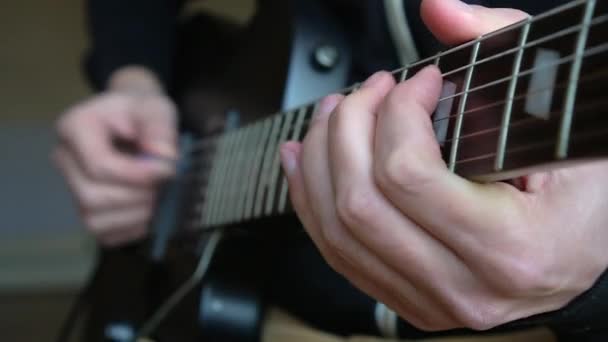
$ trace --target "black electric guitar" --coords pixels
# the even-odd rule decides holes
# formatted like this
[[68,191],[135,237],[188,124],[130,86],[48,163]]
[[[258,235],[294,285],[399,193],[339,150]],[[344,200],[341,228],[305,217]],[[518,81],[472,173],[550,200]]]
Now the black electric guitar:
[[[191,79],[192,90],[185,91],[180,99],[185,112],[205,112],[206,118],[216,113],[231,113],[229,117],[240,117],[244,124],[228,124],[229,130],[186,143],[181,177],[167,187],[171,203],[162,205],[149,242],[130,251],[106,252],[90,292],[91,313],[87,319],[86,341],[131,341],[140,336],[159,341],[196,341],[206,338],[212,341],[257,340],[262,315],[264,279],[272,279],[272,269],[264,266],[280,257],[280,240],[288,235],[284,224],[269,223],[277,219],[292,218],[287,185],[280,171],[278,147],[281,142],[304,138],[316,102],[294,106],[297,80],[307,79],[312,90],[302,98],[312,99],[339,87],[346,81],[350,61],[348,35],[310,1],[297,1],[283,7],[286,13],[308,13],[316,25],[297,26],[298,18],[277,23],[276,5],[273,10],[263,8],[246,34],[260,39],[244,39],[239,49],[227,52],[229,63],[205,72],[212,87]],[[402,83],[428,64],[438,65],[444,76],[443,92],[432,121],[446,163],[453,172],[476,181],[496,181],[509,179],[534,171],[602,158],[608,155],[608,102],[604,86],[608,84],[608,2],[601,0],[577,0],[568,4],[394,71],[395,80]],[[264,118],[260,115],[281,107],[288,110]],[[358,89],[356,84],[341,92],[347,94]],[[276,37],[273,43],[263,38]]]

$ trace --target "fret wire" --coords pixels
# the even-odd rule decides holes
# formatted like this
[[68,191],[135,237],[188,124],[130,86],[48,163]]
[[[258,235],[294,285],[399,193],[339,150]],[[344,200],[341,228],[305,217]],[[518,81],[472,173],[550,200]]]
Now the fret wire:
[[206,217],[206,224],[211,226],[212,222],[212,218],[215,214],[215,209],[218,197],[221,190],[219,186],[219,179],[221,175],[221,166],[223,163],[224,153],[226,146],[227,141],[226,136],[222,136],[218,141],[218,147],[215,153],[214,161],[215,167],[215,174],[213,180],[214,181],[210,181],[210,186],[212,187],[209,198],[206,199],[207,210]]
[[216,182],[216,190],[214,194],[214,197],[211,203],[211,212],[210,225],[215,225],[217,220],[219,208],[220,210],[220,204],[224,190],[222,186],[224,182],[225,174],[225,169],[226,161],[228,157],[229,150],[232,139],[232,135],[228,133],[224,134],[223,149],[218,162],[218,176]]
[[[553,63],[525,70],[516,75],[516,77],[526,76],[545,68],[560,66],[573,60],[575,56],[574,55],[567,56]],[[608,42],[589,49],[582,55],[586,58],[608,51]],[[490,83],[470,89],[466,94],[470,94],[475,92],[498,84],[504,82],[512,80],[514,76],[508,76]],[[477,111],[489,108],[493,106],[505,103],[505,101],[503,100],[467,110],[464,114],[473,113]],[[439,99],[439,101],[444,101],[452,98],[461,96],[465,94],[465,92],[460,92],[460,93],[447,97]],[[448,117],[432,121],[433,123],[457,117],[457,115],[452,115]],[[537,92],[541,92],[548,89],[542,89]]]
[[[567,81],[557,85],[556,87],[550,88],[545,88],[539,89],[529,93],[520,94],[515,97],[515,100],[517,100],[528,97],[529,95],[533,95],[544,92],[550,89],[556,89],[567,88],[569,81]],[[503,104],[507,102],[506,100],[501,100],[491,103],[473,108],[469,110],[465,111],[464,115],[473,114],[479,111],[494,107]],[[579,84],[583,82],[591,81],[600,78],[598,77],[603,75],[599,73],[595,73],[588,77],[579,79]],[[456,117],[458,115],[451,115],[451,116],[444,118],[434,120],[432,123],[443,121]],[[608,50],[607,48],[604,52]]]
[[408,73],[410,69],[406,68],[405,68],[401,71],[400,75],[400,79],[399,82],[402,83],[407,79]]
[[[589,0],[577,0],[563,5],[532,17],[528,20],[523,20],[495,31],[481,36],[471,41],[439,53],[439,54],[421,60],[407,65],[406,68],[410,69],[414,67],[429,63],[435,58],[440,57],[442,58],[446,56],[469,47],[496,36],[519,28],[529,22],[532,23],[560,13],[584,4]],[[396,70],[397,72],[401,71],[401,68]]]
[[[560,66],[573,60],[576,56],[574,54],[562,58],[552,63],[538,67],[535,67],[518,73],[515,77],[520,77],[529,75],[545,68]],[[509,76],[471,89],[466,93],[469,94],[508,81],[512,80],[514,76]],[[587,49],[583,56],[585,58],[608,51],[608,42],[594,47]],[[464,95],[464,91],[450,96],[439,99],[438,101],[444,101]],[[474,112],[480,109],[487,108],[493,104],[471,109],[467,111],[464,114]],[[453,115],[452,116],[432,121],[436,122],[452,118],[457,116]],[[208,142],[207,138],[202,141]],[[499,102],[494,103],[499,105]],[[607,15],[605,19],[608,19]],[[441,75],[445,77],[445,74]]]
[[259,217],[262,213],[265,196],[270,168],[276,149],[276,142],[283,120],[284,115],[277,115],[275,118],[269,139],[264,154],[262,169],[254,203],[254,210],[253,217]]
[[583,27],[579,33],[575,49],[575,59],[571,66],[571,72],[569,78],[570,84],[569,84],[564,106],[564,112],[560,129],[556,154],[558,159],[563,159],[567,157],[574,110],[578,87],[578,80],[582,66],[583,53],[585,52],[591,23],[595,10],[596,0],[588,0],[583,19]]
[[[506,151],[506,154],[519,152],[540,147],[550,146],[553,141],[546,141],[530,144],[523,146],[511,149]],[[493,158],[497,155],[493,152],[492,154],[488,154],[471,158],[460,159],[455,163],[458,165],[479,160]],[[520,124],[524,124],[533,121],[533,119],[524,119],[511,123],[511,127],[513,127]],[[585,110],[590,109],[594,107],[602,106],[606,101],[584,106]],[[583,134],[583,137],[589,135],[594,136],[598,135],[596,131],[591,133]],[[497,130],[501,127],[495,127],[494,130]],[[574,139],[581,138],[575,136]],[[602,133],[606,132],[604,129]]]
[[[203,197],[203,201],[202,209],[200,215],[200,221],[201,225],[205,225],[206,223],[208,211],[209,201],[213,188],[212,183],[213,185],[213,180],[215,173],[216,175],[217,164],[212,161],[211,166],[206,183],[203,189],[201,189],[200,193]],[[202,173],[202,168],[201,171]]]
[[234,131],[226,133],[226,140],[225,142],[226,146],[221,159],[217,186],[218,188],[216,196],[216,199],[213,204],[213,215],[211,221],[212,225],[218,225],[220,216],[222,215],[222,203],[226,194],[226,190],[225,186],[226,182],[226,168],[228,164],[228,161],[232,155],[232,146],[234,142]]
[[231,181],[228,188],[228,203],[226,206],[226,214],[223,222],[229,223],[238,221],[239,203],[243,197],[241,191],[243,184],[243,177],[242,172],[244,171],[245,165],[243,165],[248,141],[251,131],[252,126],[248,125],[242,129],[242,133],[238,139],[235,155],[234,162],[230,169],[231,175],[230,177]]
[[214,214],[215,205],[217,201],[218,193],[220,190],[218,185],[219,183],[219,178],[221,174],[221,165],[223,165],[224,152],[226,147],[227,138],[225,135],[220,137],[217,141],[217,148],[214,154],[213,163],[213,173],[210,179],[208,184],[209,190],[209,196],[205,200],[205,219],[204,223],[208,226],[212,225],[212,218]]
[[[500,130],[503,126],[496,126],[487,129],[466,135],[460,137],[460,140],[470,139],[470,138],[483,136]],[[603,101],[598,101],[590,103],[587,103],[583,105],[579,105],[577,108],[582,111],[588,111],[592,110],[596,108],[601,108],[605,107],[608,102],[607,100]],[[510,129],[517,127],[524,126],[528,124],[534,124],[539,122],[539,119],[534,117],[530,117],[511,122],[509,125]],[[550,114],[555,114],[558,112],[553,112]],[[493,154],[494,156],[497,154]]]
[[[498,126],[490,128],[465,135],[460,137],[460,140],[463,140],[467,138],[478,136],[493,132],[498,131],[503,127],[501,126]],[[606,76],[601,74],[594,73],[589,77],[579,78],[579,85],[587,82],[595,81],[603,78],[600,76]],[[486,105],[480,107],[470,111],[464,113],[473,113],[479,110],[482,110],[490,108],[506,103],[507,101],[502,100]],[[534,92],[521,94],[514,97],[514,100],[519,100],[538,93],[540,93],[552,88],[543,88],[537,90]],[[539,120],[535,117],[531,117],[524,120],[520,120],[513,124],[509,126],[511,128],[516,126],[523,121],[530,120]],[[555,89],[559,89],[566,88],[568,82],[565,82],[558,85]],[[584,105],[579,105],[579,108],[587,108],[591,106],[595,106],[595,104],[590,105],[586,104]],[[554,111],[549,114],[552,115],[561,113],[561,110],[558,112]],[[446,139],[445,143],[450,143],[454,141],[450,139]],[[431,122],[441,121],[446,119],[441,119]],[[305,125],[309,122],[305,121],[304,124]],[[452,118],[458,115],[453,115]]]
[[254,208],[254,202],[257,186],[259,184],[260,174],[262,168],[263,154],[266,149],[271,133],[272,127],[274,122],[274,118],[268,118],[264,120],[260,130],[260,135],[255,153],[254,162],[250,175],[251,181],[247,190],[244,219],[249,219],[252,217]]
[[[532,42],[527,43],[523,48],[526,49],[547,41],[553,39],[575,32],[581,29],[582,25],[578,25],[567,29],[562,30],[550,35]],[[489,57],[488,57],[473,64],[469,64],[442,74],[444,78],[452,74],[466,69],[473,65],[473,66],[516,52],[520,51],[520,48],[514,48]],[[502,82],[509,81],[512,77],[507,77],[470,90],[472,92],[484,89],[488,86],[492,86]],[[604,23],[608,21],[608,15],[603,15],[593,19],[590,25],[595,25]],[[391,72],[393,73],[397,73],[401,72],[401,81],[404,81],[408,73],[409,68],[401,68]],[[439,99],[440,102],[464,95],[462,93],[458,93],[447,97]],[[537,68],[528,70],[526,73],[522,73],[516,76],[524,76],[537,70]],[[532,17],[523,23],[524,25],[533,22],[536,17]],[[573,56],[562,58],[559,62],[568,62]],[[206,138],[197,143],[202,145],[210,139]],[[345,92],[353,87],[352,86],[341,91]],[[448,55],[446,53],[441,53],[439,57]],[[415,66],[422,63],[417,62],[410,66]],[[425,61],[429,61],[436,57],[431,57]],[[448,51],[457,51],[453,49]],[[308,104],[313,106],[314,103]],[[465,45],[469,46],[472,44],[467,44]],[[200,149],[200,146],[195,147]]]
[[214,210],[215,216],[214,214],[213,223],[215,225],[219,225],[222,223],[221,220],[224,208],[223,206],[226,200],[227,193],[226,188],[229,182],[228,173],[231,159],[235,156],[233,155],[234,150],[236,130],[227,132],[227,136],[228,138],[226,152],[223,158],[223,164],[220,170],[219,187],[219,194],[218,199],[216,202],[216,210]]
[[[515,77],[520,71],[523,58],[524,50],[520,49],[516,55],[512,71],[513,77],[510,82],[507,94],[505,108],[503,114],[500,134],[498,143],[497,156],[494,167],[496,171],[502,170],[504,166],[504,160],[509,128],[517,86],[519,77]],[[530,30],[531,25],[529,19],[527,24],[523,26],[520,36],[519,46],[521,47],[526,44]]]
[[[466,107],[468,96],[468,91],[470,87],[474,70],[474,66],[471,66],[467,71],[464,82],[464,86],[465,94],[461,97],[458,110],[458,117],[456,118],[456,122],[452,139],[456,141],[452,143],[452,148],[450,153],[449,166],[450,171],[454,172],[455,168],[459,145],[459,139],[462,129],[464,113],[466,109]],[[473,49],[471,55],[471,63],[474,63],[476,61],[479,51],[480,45],[480,41],[473,46]]]
[[228,192],[227,201],[225,208],[225,214],[223,220],[224,223],[231,223],[235,218],[236,207],[239,199],[239,190],[242,185],[242,178],[238,177],[241,171],[243,155],[245,149],[244,146],[245,145],[247,136],[251,130],[251,126],[246,126],[237,135],[237,142],[235,145],[234,157],[230,166],[229,171],[230,176],[229,177],[230,181],[227,187]]
[[230,131],[230,133],[232,136],[232,142],[230,148],[227,153],[227,157],[226,162],[224,169],[224,174],[223,183],[221,187],[222,191],[221,190],[222,196],[219,202],[219,209],[216,224],[219,225],[223,224],[226,222],[225,218],[227,209],[230,205],[231,188],[231,184],[233,183],[232,173],[234,169],[233,163],[237,156],[237,146],[239,142],[239,137],[241,136],[242,130],[235,129]]
[[[539,148],[544,148],[553,146],[555,144],[555,140],[545,140],[540,142],[529,144],[519,147],[511,149],[506,151],[507,154],[518,153]],[[604,129],[591,132],[579,133],[577,136],[576,134],[571,137],[571,140],[574,141],[580,140],[584,138],[598,137],[608,135],[608,129]],[[496,154],[494,153],[458,160],[457,164],[461,165],[467,163],[486,159],[495,158]]]
[[[443,57],[469,46],[476,42],[482,38],[490,38],[495,34],[490,34],[481,37],[477,40],[468,43],[451,49],[434,56],[409,65],[405,67],[394,70],[392,73],[401,73],[404,80],[403,74],[407,75],[408,68],[410,68],[432,60]],[[534,46],[552,39],[558,38],[581,29],[582,25],[578,25],[557,32],[534,41],[527,44],[523,47],[525,49]],[[495,59],[511,53],[517,52],[520,48],[514,48],[478,61],[473,65],[475,65]],[[536,16],[525,20],[513,27],[510,26],[499,31],[503,32],[507,29],[511,30],[523,26],[528,25],[541,16]],[[590,25],[596,25],[608,21],[608,15],[603,15],[593,19]],[[442,76],[445,77],[457,72],[464,70],[470,67],[470,65],[466,65],[462,67],[442,74]],[[198,142],[197,145],[208,143],[209,138],[205,138]],[[440,101],[448,100],[450,98],[462,95],[463,94],[454,94],[452,96],[440,99]],[[571,3],[564,9],[568,9],[577,6]],[[352,86],[343,90],[344,91],[351,89]],[[310,105],[314,105],[314,102],[309,104]],[[196,146],[196,148],[200,148],[200,146]]]
[[258,123],[250,126],[250,133],[245,146],[244,159],[242,168],[241,185],[241,191],[236,212],[237,220],[243,220],[245,216],[245,211],[247,195],[249,188],[249,184],[253,181],[251,177],[251,171],[255,162],[255,154],[260,135],[260,128],[263,126]]
[[[523,49],[524,50],[531,48],[555,39],[564,37],[572,33],[578,32],[583,28],[583,24],[579,24],[556,32],[526,43],[525,45],[509,49],[477,61],[473,64],[475,66],[489,62],[511,54],[516,53]],[[592,26],[603,24],[608,21],[608,15],[604,15],[593,19],[591,23]],[[467,69],[472,64],[468,64],[450,71],[443,74],[443,78],[456,73]],[[530,23],[532,17],[529,17],[526,22]]]
[[269,183],[268,194],[266,204],[265,214],[270,215],[274,207],[275,201],[277,194],[277,189],[278,183],[282,180],[281,173],[280,160],[279,147],[283,142],[287,141],[289,132],[292,127],[292,122],[295,112],[291,111],[286,114],[285,117],[283,127],[277,143],[271,168],[271,175],[269,179]]
[[[547,68],[559,66],[574,60],[577,56],[573,54],[562,58],[551,63],[547,63],[540,66],[529,69],[519,73],[519,74],[514,77],[519,77],[526,76],[539,71]],[[514,76],[509,76],[493,81],[477,87],[473,88],[466,92],[463,92],[448,96],[441,99],[438,101],[443,101],[469,94],[503,83],[511,80]],[[593,48],[587,49],[583,56],[585,58],[608,51],[608,43],[604,43]]]
[[[292,133],[289,139],[292,141],[298,140],[302,130],[306,114],[310,107],[302,107],[298,112],[294,128]],[[288,184],[286,178],[283,176],[281,180],[280,192],[278,208],[278,213],[284,213],[286,207],[288,191]]]
[[438,54],[433,63],[435,66],[439,67],[441,58],[442,57]]

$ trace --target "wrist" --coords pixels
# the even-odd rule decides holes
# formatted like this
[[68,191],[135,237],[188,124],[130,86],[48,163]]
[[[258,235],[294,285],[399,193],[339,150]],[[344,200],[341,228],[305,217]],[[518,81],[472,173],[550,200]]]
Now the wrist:
[[157,76],[150,70],[144,67],[133,65],[135,66],[125,66],[113,72],[108,81],[108,90],[113,91],[140,94],[152,94],[165,95],[164,87]]

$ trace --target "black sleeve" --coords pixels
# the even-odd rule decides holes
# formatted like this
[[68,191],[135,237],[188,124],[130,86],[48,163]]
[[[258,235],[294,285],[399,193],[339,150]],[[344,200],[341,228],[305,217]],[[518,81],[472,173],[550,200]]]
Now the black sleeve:
[[104,88],[112,72],[123,66],[130,65],[138,65],[143,66],[153,71],[168,89],[171,85],[172,77],[172,62],[175,48],[177,17],[180,6],[183,1],[161,0],[88,0],[87,12],[88,26],[90,37],[90,48],[85,60],[85,71],[92,85],[99,90]]

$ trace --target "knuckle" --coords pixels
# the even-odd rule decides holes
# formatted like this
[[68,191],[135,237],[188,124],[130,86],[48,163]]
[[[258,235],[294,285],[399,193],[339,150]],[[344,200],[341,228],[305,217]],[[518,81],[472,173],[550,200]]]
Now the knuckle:
[[340,274],[344,274],[345,273],[344,264],[340,257],[338,257],[332,252],[327,252],[324,254],[324,258],[330,268],[334,270],[336,272]]
[[62,115],[62,117],[58,120],[57,121],[55,125],[55,130],[60,137],[68,137],[72,129],[73,123],[75,116],[75,110],[72,110]]
[[111,167],[107,163],[97,162],[90,160],[85,161],[85,168],[90,177],[96,180],[102,180],[109,179],[113,173]]
[[395,91],[391,91],[386,97],[382,105],[382,111],[388,113],[399,110],[402,110],[403,107],[404,97],[403,93],[400,93]]
[[131,236],[131,240],[138,240],[142,239],[147,236],[148,231],[146,225],[139,225],[133,229]]
[[337,118],[339,120],[344,117],[347,116],[352,115],[352,113],[358,111],[360,107],[353,101],[352,97],[346,97],[343,101],[338,104],[334,110],[333,116]]
[[93,211],[97,210],[100,206],[102,201],[101,201],[99,193],[93,190],[88,188],[84,188],[79,190],[77,195],[79,202],[81,208],[87,212]]
[[380,187],[388,191],[396,189],[407,192],[411,192],[429,182],[430,178],[427,172],[420,167],[421,163],[417,162],[410,153],[406,153],[398,151],[394,151],[389,156],[385,162],[375,167],[375,176]]
[[87,230],[93,234],[93,235],[98,236],[104,231],[104,227],[101,225],[100,220],[97,220],[94,215],[90,214],[85,214],[83,217],[83,221]]
[[500,286],[500,290],[511,297],[537,296],[552,293],[559,289],[559,285],[552,267],[540,253],[523,253],[518,256],[510,256],[504,257],[502,262],[495,267],[497,276],[496,283]]
[[350,189],[338,195],[336,207],[338,217],[342,222],[348,226],[359,225],[365,225],[374,219],[373,206],[374,202],[372,196],[369,191],[366,191],[358,189]]
[[141,218],[141,222],[143,225],[147,225],[149,223],[153,216],[153,209],[151,205],[146,205],[143,210],[142,216]]
[[453,315],[457,321],[459,326],[465,327],[477,331],[482,331],[491,329],[506,322],[506,315],[502,305],[497,301],[493,300],[493,298],[487,298],[477,297],[475,298],[466,298],[452,307]]
[[327,246],[334,259],[346,259],[347,253],[347,249],[345,245],[347,238],[346,233],[339,227],[333,227],[324,230],[323,233]]

